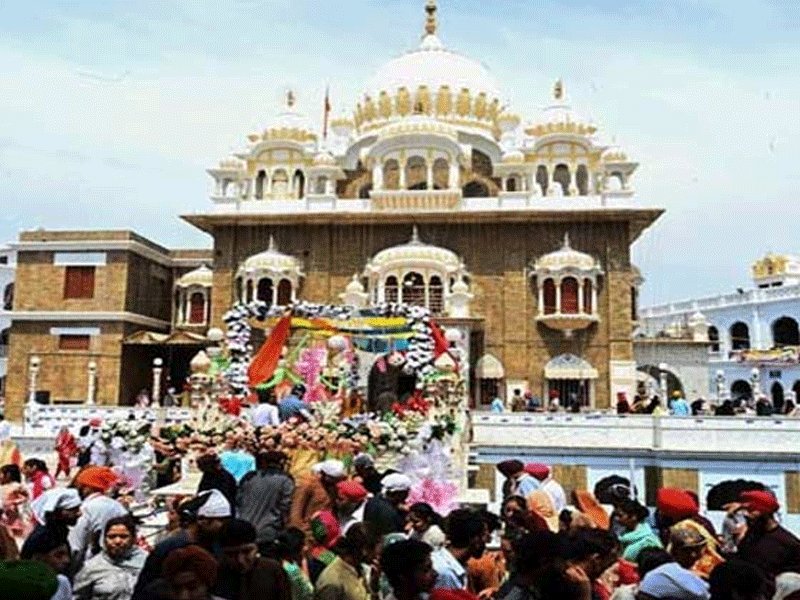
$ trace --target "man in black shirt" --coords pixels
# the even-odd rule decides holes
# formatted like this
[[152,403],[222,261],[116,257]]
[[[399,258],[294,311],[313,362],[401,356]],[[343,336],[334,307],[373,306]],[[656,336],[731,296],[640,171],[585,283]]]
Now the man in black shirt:
[[237,483],[235,477],[222,467],[219,457],[216,454],[210,453],[198,457],[197,461],[197,465],[199,469],[203,474],[198,487],[198,493],[213,489],[217,489],[223,494],[230,504],[235,516],[235,512],[237,488]]

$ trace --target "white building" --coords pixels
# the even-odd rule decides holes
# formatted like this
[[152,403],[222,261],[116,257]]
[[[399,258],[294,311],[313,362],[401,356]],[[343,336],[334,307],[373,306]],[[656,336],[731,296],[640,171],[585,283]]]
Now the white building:
[[686,339],[707,334],[709,351],[708,376],[712,396],[719,398],[752,397],[761,393],[766,394],[778,408],[788,399],[794,400],[800,393],[800,333],[797,326],[800,319],[800,256],[768,254],[750,267],[754,287],[747,289],[741,288],[732,293],[659,305],[641,309],[639,314],[640,334],[647,338]]
[[16,252],[8,247],[0,247],[0,400],[5,397],[5,380],[7,369],[7,355],[10,320],[8,314],[12,310],[14,291],[14,284],[16,264]]

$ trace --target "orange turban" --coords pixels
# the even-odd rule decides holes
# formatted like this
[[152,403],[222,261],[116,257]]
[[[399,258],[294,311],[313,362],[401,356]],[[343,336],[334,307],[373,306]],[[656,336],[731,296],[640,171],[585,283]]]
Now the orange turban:
[[584,490],[577,490],[573,492],[576,507],[594,522],[598,528],[608,530],[610,526],[610,520],[608,515],[605,510],[592,493]]
[[80,472],[76,478],[75,483],[80,486],[86,486],[104,492],[108,491],[118,480],[118,476],[113,470],[108,467],[94,466],[89,466]]

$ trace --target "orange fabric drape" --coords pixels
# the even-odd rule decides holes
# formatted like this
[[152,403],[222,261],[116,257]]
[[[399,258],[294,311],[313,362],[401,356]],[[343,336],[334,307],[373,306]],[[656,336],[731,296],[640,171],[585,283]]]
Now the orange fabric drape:
[[276,324],[269,337],[264,343],[252,361],[248,370],[249,385],[254,386],[267,381],[272,377],[278,364],[282,350],[289,336],[291,323],[291,316],[284,316]]

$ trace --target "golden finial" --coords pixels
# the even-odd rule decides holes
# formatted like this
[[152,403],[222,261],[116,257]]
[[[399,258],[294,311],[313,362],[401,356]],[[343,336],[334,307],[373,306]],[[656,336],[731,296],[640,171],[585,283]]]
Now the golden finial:
[[295,93],[292,89],[288,89],[286,95],[286,99],[287,107],[289,108],[293,108],[296,102],[296,97]]
[[427,15],[425,27],[425,31],[426,35],[435,35],[437,28],[437,20],[436,16],[437,10],[436,0],[428,0],[425,9]]
[[553,93],[555,100],[562,100],[564,96],[564,87],[562,79],[558,79],[555,83],[553,89]]

